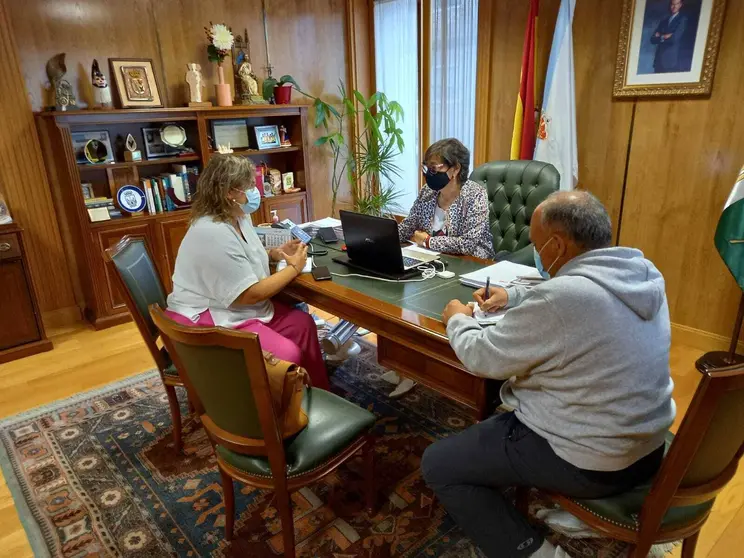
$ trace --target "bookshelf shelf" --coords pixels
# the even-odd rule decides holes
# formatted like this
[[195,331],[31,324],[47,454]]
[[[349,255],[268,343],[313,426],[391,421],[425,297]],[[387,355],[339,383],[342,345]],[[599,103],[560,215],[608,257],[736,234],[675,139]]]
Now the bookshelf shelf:
[[119,162],[111,164],[91,164],[77,163],[78,171],[87,171],[113,169],[150,166],[154,165],[175,164],[183,163],[191,161],[191,162],[200,160],[200,157],[197,153],[192,155],[182,156],[150,159],[134,162]]
[[[297,146],[291,146],[289,147],[283,147],[260,150],[256,149],[240,149],[234,150],[233,155],[250,156],[256,156],[281,153],[297,152],[302,150],[302,148]],[[210,151],[209,153],[210,157],[219,152],[215,151]]]

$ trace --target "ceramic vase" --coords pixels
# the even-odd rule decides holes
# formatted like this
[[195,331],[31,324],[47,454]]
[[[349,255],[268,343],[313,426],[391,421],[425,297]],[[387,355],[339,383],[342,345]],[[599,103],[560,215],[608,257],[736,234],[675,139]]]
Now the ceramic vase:
[[223,107],[232,106],[233,104],[231,88],[229,84],[225,83],[223,63],[218,63],[218,82],[215,86],[217,105]]

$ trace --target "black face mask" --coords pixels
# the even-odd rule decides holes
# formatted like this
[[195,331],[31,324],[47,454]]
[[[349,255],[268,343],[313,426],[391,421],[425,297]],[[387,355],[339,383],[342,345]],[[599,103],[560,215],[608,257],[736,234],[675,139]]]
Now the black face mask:
[[447,186],[450,181],[450,177],[448,176],[446,172],[438,172],[434,173],[425,173],[425,180],[428,187],[437,192],[443,189]]

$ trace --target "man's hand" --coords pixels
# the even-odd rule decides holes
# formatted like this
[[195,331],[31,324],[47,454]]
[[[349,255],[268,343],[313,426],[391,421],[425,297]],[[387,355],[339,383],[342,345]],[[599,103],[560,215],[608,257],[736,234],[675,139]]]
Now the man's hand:
[[671,38],[672,37],[672,33],[669,33],[662,35],[662,37],[665,40],[667,40]]
[[485,293],[485,288],[482,288],[475,291],[474,296],[475,301],[479,304],[480,309],[485,312],[494,312],[506,306],[508,302],[508,295],[506,289],[499,287],[490,287],[490,298],[484,301]]
[[299,240],[295,239],[291,239],[291,240],[282,245],[281,247],[273,249],[269,251],[269,256],[272,261],[280,261],[284,258],[283,254],[291,255],[295,254],[298,249],[302,244]]
[[426,242],[430,235],[428,233],[421,231],[416,231],[413,235],[411,239],[415,243],[420,246],[425,247]]
[[445,325],[446,326],[452,317],[458,314],[463,314],[469,317],[473,317],[473,310],[472,306],[464,304],[458,300],[453,300],[448,303],[443,312],[442,320]]

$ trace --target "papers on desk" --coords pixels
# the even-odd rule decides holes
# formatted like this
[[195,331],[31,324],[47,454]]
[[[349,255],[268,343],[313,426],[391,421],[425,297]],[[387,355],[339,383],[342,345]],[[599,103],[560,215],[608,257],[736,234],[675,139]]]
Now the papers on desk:
[[476,288],[484,288],[489,277],[491,285],[504,287],[514,284],[536,284],[543,279],[534,267],[527,266],[506,261],[502,261],[487,267],[460,276],[460,282],[464,285]]
[[506,309],[501,310],[494,312],[485,312],[480,309],[478,303],[474,303],[474,313],[473,315],[479,325],[483,326],[492,325],[498,322],[503,319],[507,311]]
[[304,229],[307,228],[332,228],[341,227],[341,221],[334,218],[328,217],[322,219],[301,224],[300,227]]

